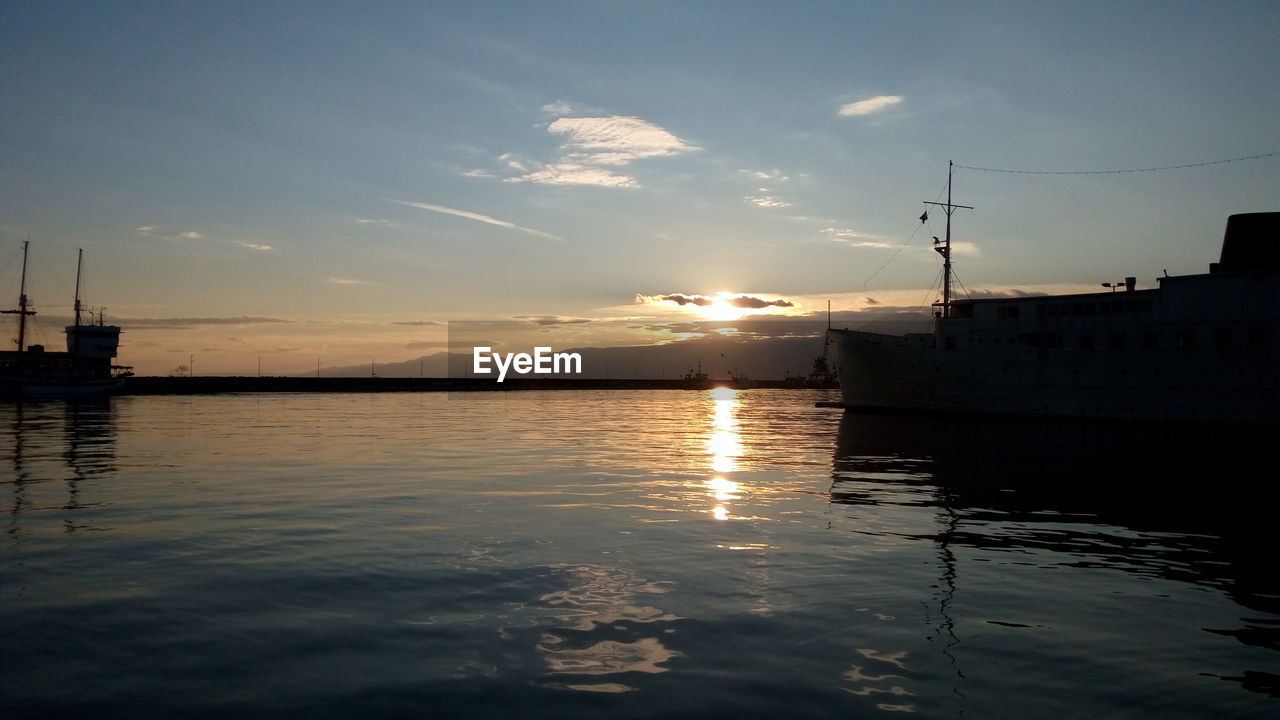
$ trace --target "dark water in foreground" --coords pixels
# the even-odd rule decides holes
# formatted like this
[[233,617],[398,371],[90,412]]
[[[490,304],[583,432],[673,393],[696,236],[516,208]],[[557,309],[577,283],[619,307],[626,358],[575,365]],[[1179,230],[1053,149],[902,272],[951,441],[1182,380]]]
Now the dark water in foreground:
[[822,392],[752,390],[437,394],[126,397],[90,404],[0,405],[0,494],[7,509],[0,562],[0,716],[17,717],[894,717],[1277,717],[1280,710],[1280,595],[1270,471],[1253,444],[1274,442],[1273,433],[1208,435],[1202,431],[865,417],[812,407]]

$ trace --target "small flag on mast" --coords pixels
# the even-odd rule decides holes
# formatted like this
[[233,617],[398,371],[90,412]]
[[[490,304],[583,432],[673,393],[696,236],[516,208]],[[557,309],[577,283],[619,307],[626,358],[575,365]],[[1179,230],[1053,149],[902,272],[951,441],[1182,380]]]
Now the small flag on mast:
[[927,222],[928,218],[928,214],[927,209],[919,218],[919,219],[922,223]]

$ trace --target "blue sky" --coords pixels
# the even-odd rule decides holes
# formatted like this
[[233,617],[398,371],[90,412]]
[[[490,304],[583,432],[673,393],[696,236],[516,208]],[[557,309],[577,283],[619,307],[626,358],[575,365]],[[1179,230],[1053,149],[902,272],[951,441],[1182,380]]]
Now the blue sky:
[[[542,315],[578,318],[679,317],[697,306],[635,301],[637,295],[741,293],[793,301],[792,312],[842,307],[926,296],[938,270],[926,238],[943,230],[938,217],[863,288],[916,227],[923,201],[938,197],[949,161],[994,169],[1099,170],[1193,163],[1280,151],[1280,3],[1224,3],[594,2],[358,3],[5,3],[0,9],[0,253],[8,293],[18,244],[29,236],[41,260],[32,293],[47,317],[66,311],[66,294],[76,246],[87,250],[87,298],[127,326],[122,358],[156,374],[195,353],[209,372],[245,372],[262,355],[276,372],[415,356],[450,320]],[[1087,286],[1133,274],[1146,286],[1161,272],[1198,273],[1215,257],[1225,217],[1234,212],[1276,209],[1280,157],[1174,172],[1089,176],[1024,176],[957,170],[955,200],[977,207],[956,218],[958,276],[972,288]]]

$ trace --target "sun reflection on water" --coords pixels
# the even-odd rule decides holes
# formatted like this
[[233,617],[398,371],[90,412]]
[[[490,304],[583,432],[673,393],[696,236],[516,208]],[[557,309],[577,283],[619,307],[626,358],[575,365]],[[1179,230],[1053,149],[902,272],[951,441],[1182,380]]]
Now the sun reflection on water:
[[[739,469],[739,458],[744,454],[737,415],[740,404],[739,391],[732,388],[719,387],[711,390],[709,394],[713,401],[710,417],[711,423],[711,433],[707,441],[707,445],[712,471],[718,474],[731,473]],[[717,503],[711,510],[711,515],[717,520],[728,520],[730,515],[727,503],[740,497],[742,487],[736,482],[717,475],[703,482],[710,495]]]
[[712,423],[712,431],[707,443],[711,459],[712,471],[719,473],[729,473],[738,469],[738,458],[742,456],[743,451],[736,412],[740,404],[737,390],[730,388],[716,388],[709,392],[714,401],[711,417]]

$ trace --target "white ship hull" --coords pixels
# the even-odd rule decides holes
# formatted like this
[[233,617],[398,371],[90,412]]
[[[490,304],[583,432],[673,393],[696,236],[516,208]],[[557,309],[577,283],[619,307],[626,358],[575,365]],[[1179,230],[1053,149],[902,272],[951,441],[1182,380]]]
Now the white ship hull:
[[[1160,289],[1107,293],[953,301],[950,316],[934,318],[934,332],[896,336],[852,330],[828,330],[845,406],[875,410],[1134,420],[1280,424],[1280,266],[1280,239],[1270,232],[1250,239],[1247,253],[1224,243],[1223,260],[1207,274],[1160,278]],[[1235,217],[1274,229],[1280,214]]]
[[1276,387],[1274,358],[1269,371],[1253,361],[1216,361],[1208,363],[1176,358],[1153,359],[1134,350],[1101,357],[1096,353],[1019,349],[991,352],[947,352],[924,342],[934,336],[897,336],[833,329],[829,333],[845,406],[867,410],[1164,421],[1280,423],[1280,391]]

